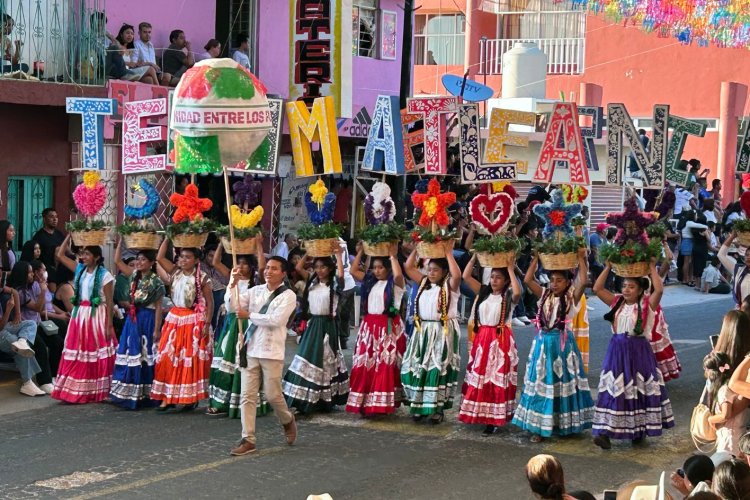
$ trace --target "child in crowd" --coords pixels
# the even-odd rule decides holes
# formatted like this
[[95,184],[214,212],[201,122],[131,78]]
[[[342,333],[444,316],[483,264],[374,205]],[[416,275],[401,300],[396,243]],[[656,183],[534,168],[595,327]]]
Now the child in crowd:
[[739,456],[739,440],[746,430],[746,425],[749,414],[748,409],[748,399],[738,398],[736,394],[728,388],[728,382],[732,373],[732,368],[729,362],[729,356],[721,352],[714,351],[705,358],[703,363],[705,376],[707,380],[706,389],[708,393],[707,405],[714,414],[708,418],[709,423],[716,429],[717,441],[717,452],[725,451],[735,456]]

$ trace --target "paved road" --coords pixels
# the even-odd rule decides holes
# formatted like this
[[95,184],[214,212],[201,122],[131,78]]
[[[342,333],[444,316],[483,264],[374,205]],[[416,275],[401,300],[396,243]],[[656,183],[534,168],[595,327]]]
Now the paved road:
[[[656,481],[661,470],[678,466],[693,450],[687,431],[690,414],[702,383],[701,359],[709,348],[707,337],[719,330],[723,313],[732,306],[728,299],[706,300],[697,294],[690,305],[668,306],[666,315],[684,371],[682,377],[668,385],[677,419],[677,428],[639,447],[618,443],[607,453],[592,445],[589,435],[530,444],[528,436],[512,427],[490,437],[481,437],[481,426],[470,427],[457,423],[452,410],[443,425],[413,424],[403,413],[377,421],[364,421],[340,411],[300,421],[298,444],[288,448],[274,416],[258,419],[258,454],[241,458],[228,457],[228,451],[239,439],[239,421],[210,418],[198,411],[191,414],[159,414],[153,411],[129,412],[106,405],[63,406],[40,397],[32,402],[35,408],[0,415],[1,429],[0,498],[198,498],[209,497],[269,499],[305,499],[309,493],[329,492],[336,500],[350,498],[386,499],[401,498],[481,498],[520,499],[531,498],[522,472],[526,460],[540,452],[556,454],[564,465],[569,488],[600,492],[636,478]],[[595,388],[609,332],[601,317],[605,307],[597,301],[592,301],[591,356],[590,382]],[[525,360],[534,332],[529,328],[515,328],[520,354]]]

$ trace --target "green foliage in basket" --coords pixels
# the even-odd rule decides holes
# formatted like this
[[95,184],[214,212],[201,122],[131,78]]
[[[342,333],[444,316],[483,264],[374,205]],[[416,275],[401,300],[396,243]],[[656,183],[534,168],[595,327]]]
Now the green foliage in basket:
[[116,232],[121,235],[128,235],[139,232],[152,233],[157,233],[157,228],[153,224],[149,223],[144,224],[142,223],[143,219],[139,220],[126,220],[121,224],[116,226]]
[[359,233],[359,238],[367,243],[372,245],[385,242],[400,241],[404,238],[406,231],[403,225],[394,221],[384,223],[368,225]]
[[172,237],[181,234],[200,234],[212,232],[216,229],[217,225],[215,221],[207,218],[198,218],[192,221],[187,220],[179,223],[174,223],[165,227],[165,231],[168,237]]
[[750,232],[750,219],[736,219],[732,224],[732,229],[736,232]]
[[67,222],[65,226],[68,232],[81,232],[98,231],[107,229],[107,226],[105,222],[101,220],[96,220],[80,219],[73,221]]
[[[258,234],[262,233],[262,228],[258,226],[247,228],[234,228],[234,238],[238,240],[242,240],[246,239],[253,238]],[[217,236],[222,236],[228,238],[230,237],[230,230],[228,225],[222,225],[217,227],[216,232]]]
[[584,217],[579,215],[579,216],[574,217],[571,221],[571,226],[575,227],[582,226],[586,226],[587,224],[587,219]]
[[549,254],[560,254],[573,253],[577,252],[580,247],[585,247],[585,242],[583,237],[579,236],[566,236],[561,239],[551,237],[534,243],[534,247],[538,253]]
[[660,242],[665,238],[666,234],[666,228],[663,223],[657,222],[646,227],[646,231],[648,236],[650,240],[656,240]]
[[319,225],[315,225],[307,222],[300,225],[297,232],[300,239],[305,240],[313,240],[322,239],[339,238],[342,230],[341,225],[329,221]]
[[410,234],[413,242],[418,242],[435,243],[457,238],[458,233],[457,231],[440,227],[434,234],[430,229],[417,226],[412,230]]
[[518,238],[512,235],[497,235],[490,237],[483,237],[475,239],[473,245],[473,251],[475,252],[492,253],[519,252],[521,248],[521,244]]
[[624,245],[606,244],[602,245],[599,251],[599,260],[603,263],[608,261],[617,264],[631,264],[639,262],[650,262],[652,258],[660,257],[662,252],[661,240],[653,239],[646,245],[633,241],[627,241]]

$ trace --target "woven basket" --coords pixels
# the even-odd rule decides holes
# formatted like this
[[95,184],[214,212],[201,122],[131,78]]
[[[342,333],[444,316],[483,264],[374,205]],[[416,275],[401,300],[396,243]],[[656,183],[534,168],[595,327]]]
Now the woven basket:
[[225,253],[232,253],[233,246],[236,254],[243,255],[253,255],[256,251],[256,242],[255,238],[237,239],[236,237],[233,242],[228,237],[222,236],[221,241]]
[[446,257],[445,247],[442,242],[436,243],[431,243],[422,241],[417,244],[417,253],[420,258],[425,259],[437,259]]
[[750,232],[737,232],[736,240],[741,246],[750,247]]
[[105,229],[92,231],[73,231],[70,233],[75,246],[81,247],[86,246],[101,246],[105,245],[107,240],[109,229]]
[[549,271],[558,270],[567,270],[576,268],[578,259],[576,253],[552,254],[545,254],[543,253],[539,255],[542,264],[545,269]]
[[481,266],[487,268],[506,268],[510,266],[516,252],[489,253],[485,252],[478,252],[477,255],[478,260]]
[[370,244],[363,241],[364,253],[369,256],[374,257],[386,257],[390,255],[391,245],[399,243],[397,242],[382,242],[374,244]]
[[612,268],[615,274],[624,278],[640,278],[649,274],[650,266],[649,262],[635,262],[637,263],[621,264],[612,263]]
[[204,246],[208,238],[209,233],[186,233],[182,234],[177,234],[171,237],[170,238],[174,246],[178,248],[200,248]]
[[134,232],[127,235],[123,235],[124,242],[127,248],[133,250],[158,250],[162,241],[162,236],[154,232]]
[[326,239],[304,240],[302,246],[308,256],[315,257],[329,257],[333,254],[335,249],[339,246],[339,242],[337,238],[330,238]]

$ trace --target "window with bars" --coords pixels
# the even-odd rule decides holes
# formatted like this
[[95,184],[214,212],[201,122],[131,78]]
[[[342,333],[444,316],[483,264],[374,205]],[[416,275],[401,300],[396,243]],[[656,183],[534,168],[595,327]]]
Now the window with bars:
[[378,28],[378,0],[353,0],[352,15],[352,35],[353,45],[352,50],[353,55],[363,57],[376,57],[377,38]]
[[465,16],[458,14],[421,14],[415,16],[414,44],[415,56],[415,65],[464,65],[465,29]]

